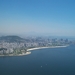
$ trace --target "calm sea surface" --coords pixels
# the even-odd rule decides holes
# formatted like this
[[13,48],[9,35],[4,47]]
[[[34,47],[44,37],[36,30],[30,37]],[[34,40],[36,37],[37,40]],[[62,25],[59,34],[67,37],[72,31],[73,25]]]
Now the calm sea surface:
[[75,46],[68,46],[70,47],[62,48],[46,49],[41,49],[33,51],[32,52],[30,55],[24,56],[8,57],[0,57],[0,75],[75,75]]

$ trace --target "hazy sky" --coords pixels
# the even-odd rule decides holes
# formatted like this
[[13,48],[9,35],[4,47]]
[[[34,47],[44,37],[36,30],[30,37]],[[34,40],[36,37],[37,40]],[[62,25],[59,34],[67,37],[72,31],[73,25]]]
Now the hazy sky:
[[30,34],[30,33],[37,34],[35,33],[39,34],[43,34],[62,36],[75,36],[75,0],[0,0],[0,33],[16,34],[27,34],[25,33]]

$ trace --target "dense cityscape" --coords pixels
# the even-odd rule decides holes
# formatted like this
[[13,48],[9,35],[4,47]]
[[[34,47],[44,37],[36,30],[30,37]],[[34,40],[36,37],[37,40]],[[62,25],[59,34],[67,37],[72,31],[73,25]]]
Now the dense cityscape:
[[74,41],[70,41],[67,39],[61,39],[53,38],[53,39],[49,37],[32,37],[22,38],[18,36],[4,36],[0,37],[0,55],[15,55],[22,54],[27,52],[27,49],[41,47],[47,47],[58,46],[62,46],[74,44]]

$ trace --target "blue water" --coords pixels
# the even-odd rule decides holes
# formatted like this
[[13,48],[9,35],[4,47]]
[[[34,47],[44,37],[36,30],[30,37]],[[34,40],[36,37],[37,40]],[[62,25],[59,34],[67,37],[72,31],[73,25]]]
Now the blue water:
[[75,75],[75,46],[68,46],[70,47],[62,48],[46,49],[41,49],[33,51],[32,52],[30,55],[24,56],[4,57],[0,57],[0,75]]

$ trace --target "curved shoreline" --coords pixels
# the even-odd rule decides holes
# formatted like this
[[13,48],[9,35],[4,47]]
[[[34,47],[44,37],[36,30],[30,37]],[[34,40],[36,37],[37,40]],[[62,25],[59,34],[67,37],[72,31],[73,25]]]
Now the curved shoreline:
[[7,55],[0,55],[1,56],[22,56],[31,54],[31,51],[34,50],[42,49],[49,48],[59,48],[68,47],[69,45],[65,46],[57,46],[45,47],[39,47],[27,49],[27,52],[25,53],[15,55],[11,54]]
[[45,47],[40,47],[27,49],[27,51],[38,50],[39,49],[50,48],[59,48],[68,47],[68,45],[66,46],[57,46]]

